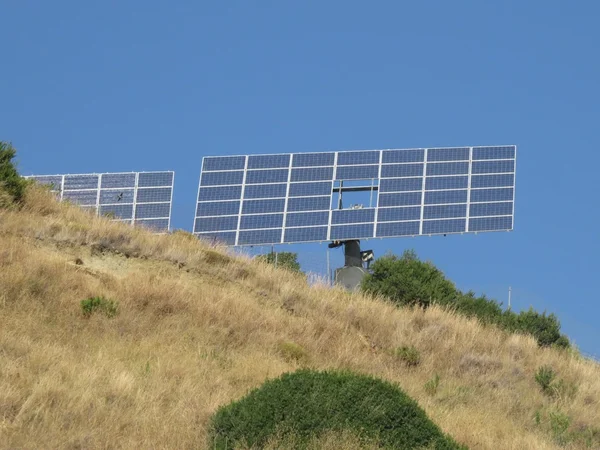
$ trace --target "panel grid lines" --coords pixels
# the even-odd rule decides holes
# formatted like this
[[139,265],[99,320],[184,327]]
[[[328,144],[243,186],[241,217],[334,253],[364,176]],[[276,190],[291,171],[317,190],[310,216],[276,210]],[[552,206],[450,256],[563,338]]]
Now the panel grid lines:
[[[514,215],[514,190],[516,146],[475,146],[435,148],[367,150],[226,157],[208,157],[203,159],[198,195],[195,231],[197,235],[221,240],[229,245],[255,245],[402,236],[512,230]],[[345,209],[337,211],[338,189],[343,191]]]

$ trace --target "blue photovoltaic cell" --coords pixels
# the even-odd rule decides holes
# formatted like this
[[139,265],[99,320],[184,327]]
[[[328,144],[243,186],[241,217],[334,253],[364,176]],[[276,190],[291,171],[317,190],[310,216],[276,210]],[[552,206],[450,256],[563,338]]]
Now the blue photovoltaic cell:
[[201,186],[207,186],[230,185],[237,185],[242,184],[243,180],[244,172],[242,171],[233,171],[231,172],[203,172],[201,180]]
[[101,188],[133,188],[135,185],[136,173],[126,173],[124,174],[103,174],[101,178]]
[[425,204],[442,204],[459,203],[463,203],[467,201],[468,190],[454,190],[452,191],[429,191],[425,192]]
[[138,174],[138,187],[165,187],[173,185],[174,172],[142,172]]
[[279,229],[269,230],[259,230],[241,231],[239,232],[238,245],[266,244],[277,243],[281,242],[282,229],[280,227]]
[[472,164],[472,174],[493,173],[501,173],[514,172],[514,160],[502,160],[500,161],[474,161]]
[[408,207],[386,208],[380,208],[378,212],[378,222],[404,221],[413,220],[420,220],[421,210],[421,206],[417,207]]
[[170,215],[170,203],[154,203],[152,204],[140,204],[136,205],[135,215],[136,219],[163,218],[168,218]]
[[306,168],[292,169],[291,180],[292,182],[307,181],[315,181],[332,180],[333,176],[333,167],[324,167],[320,168]]
[[197,206],[196,217],[208,216],[234,215],[239,213],[240,201],[236,200],[237,201],[215,202],[206,202],[198,203]]
[[64,183],[64,190],[92,189],[98,189],[98,175],[69,175],[65,176]]
[[335,154],[333,153],[298,153],[293,155],[293,159],[292,164],[293,167],[305,167],[328,166],[334,166]]
[[246,177],[246,184],[276,183],[287,182],[289,169],[271,169],[269,170],[248,170]]
[[236,230],[238,223],[238,216],[224,216],[222,217],[196,218],[195,225],[194,232],[213,231],[221,231]]
[[315,225],[327,225],[329,218],[329,211],[322,211],[320,212],[292,213],[287,213],[286,220],[286,228],[289,227],[314,226]]
[[156,232],[167,232],[169,229],[169,219],[155,219],[145,220],[135,219],[135,225],[138,225]]
[[283,224],[283,214],[262,214],[258,215],[253,215],[241,216],[240,229],[249,229],[272,228],[281,228]]
[[235,231],[233,232],[226,232],[208,233],[204,233],[198,234],[199,238],[208,242],[212,244],[221,243],[225,245],[235,245],[236,233]]
[[131,219],[133,212],[133,204],[127,205],[111,205],[107,206],[101,205],[99,213],[102,216],[108,215],[116,218],[127,219]]
[[432,219],[453,218],[466,217],[466,211],[467,209],[466,204],[461,204],[459,205],[445,205],[427,206],[424,208],[424,212],[423,219]]
[[330,195],[332,191],[332,184],[331,180],[326,182],[315,182],[293,183],[290,184],[289,195],[290,197],[305,196]]
[[198,201],[229,200],[241,199],[242,186],[225,186],[221,187],[200,187],[199,192]]
[[292,228],[286,228],[284,238],[284,242],[288,243],[295,242],[320,241],[327,240],[327,226],[320,227]]
[[399,192],[418,191],[422,190],[422,177],[415,178],[382,179],[379,188],[379,192]]
[[335,180],[357,180],[362,179],[364,180],[369,179],[378,178],[379,170],[379,165],[373,165],[369,166],[359,166],[337,167],[336,175]]
[[468,189],[468,176],[449,176],[445,177],[439,176],[441,177],[426,177],[426,190],[433,190],[456,189]]
[[347,224],[354,223],[373,222],[375,209],[373,208],[369,208],[367,209],[356,209],[352,210],[348,209],[344,210],[332,210],[332,224]]
[[382,163],[396,163],[419,162],[424,162],[424,149],[408,149],[400,150],[386,150],[382,152]]
[[403,193],[383,194],[379,194],[378,199],[378,206],[381,207],[396,206],[400,206],[421,205],[422,193],[420,192],[414,192],[410,193]]
[[63,191],[63,200],[68,201],[75,204],[82,205],[96,205],[97,199],[97,191]]
[[374,223],[369,223],[367,224],[342,225],[332,226],[331,229],[330,239],[335,240],[341,239],[362,238],[368,238],[374,236]]
[[245,166],[245,156],[229,156],[227,157],[207,157],[203,159],[203,171],[211,171],[234,170],[243,170]]
[[377,228],[377,237],[409,236],[414,235],[418,235],[420,231],[420,221],[414,221],[412,222],[396,222],[378,223]]
[[33,176],[28,178],[30,178],[36,181],[37,183],[51,186],[51,190],[55,190],[57,191],[61,189],[62,180],[62,176]]
[[382,165],[381,170],[381,178],[390,178],[413,177],[419,177],[423,175],[423,164],[391,164],[387,165]]
[[378,151],[351,151],[347,152],[338,152],[337,166],[349,165],[372,164],[379,164],[380,152]]
[[496,217],[474,218],[469,219],[469,232],[484,231],[512,230],[512,217],[508,216],[509,217]]
[[434,175],[447,175],[464,174],[468,174],[469,162],[454,162],[452,163],[428,163],[426,168],[427,176]]
[[[399,149],[269,155],[227,158],[217,157],[204,159],[196,216],[195,232],[203,236],[226,232],[228,245],[259,245],[280,243],[283,234],[284,242],[301,242],[371,238],[375,228],[379,237],[456,233],[466,232],[468,219],[472,224],[467,231],[492,231],[512,228],[515,159],[516,149],[513,145],[490,147],[466,147],[423,149]],[[344,189],[344,204],[354,205],[367,198],[378,207],[335,209],[342,180]],[[212,222],[208,219],[225,219],[231,222]],[[215,223],[231,228],[215,228]],[[163,198],[171,193],[166,191]]]
[[125,204],[129,203],[133,203],[134,199],[133,195],[135,191],[132,189],[114,190],[100,190],[100,204],[116,204],[121,203]]
[[285,208],[285,199],[268,199],[264,200],[244,200],[242,210],[242,214],[270,213],[283,212]]
[[516,146],[505,146],[503,147],[473,147],[473,160],[494,159],[514,159],[516,154]]
[[284,154],[280,155],[253,155],[248,157],[248,169],[271,168],[288,168],[289,164],[290,154]]
[[438,149],[429,149],[427,153],[427,161],[454,161],[469,160],[470,148],[440,148]]
[[513,211],[513,206],[512,202],[502,202],[498,203],[482,203],[472,204],[470,207],[470,217],[481,216],[493,216],[508,215],[512,215]]
[[172,189],[170,188],[138,188],[137,195],[137,203],[158,202],[170,202],[171,200]]
[[447,220],[423,220],[423,234],[434,234],[449,233],[466,232],[466,219],[449,219]]
[[274,198],[280,198],[286,196],[287,184],[267,184],[265,185],[246,185],[244,192],[244,198],[247,199]]
[[296,197],[288,199],[288,205],[287,210],[288,212],[297,211],[309,211],[330,210],[331,195],[326,197]]
[[470,202],[473,203],[485,202],[500,201],[513,201],[513,188],[499,188],[497,189],[472,189],[471,194]]
[[471,188],[499,187],[510,187],[514,185],[514,174],[499,174],[495,175],[472,175],[471,182]]

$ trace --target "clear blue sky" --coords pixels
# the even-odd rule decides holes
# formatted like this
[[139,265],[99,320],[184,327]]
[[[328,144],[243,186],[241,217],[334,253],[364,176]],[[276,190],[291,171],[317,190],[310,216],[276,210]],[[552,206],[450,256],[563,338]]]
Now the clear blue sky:
[[[375,240],[362,245],[374,249],[377,255],[414,248],[422,258],[430,259],[463,289],[474,289],[504,301],[510,284],[516,309],[530,307],[557,313],[565,331],[583,351],[600,355],[600,295],[599,178],[600,60],[598,56],[600,4],[596,2],[530,1],[485,2],[481,1],[364,2],[354,1],[242,1],[212,2],[107,1],[10,1],[0,4],[2,26],[0,86],[0,139],[12,141],[19,152],[20,171],[25,174],[157,170],[176,170],[172,226],[191,230],[201,157],[211,155],[418,147],[518,144],[515,232],[426,238]],[[293,246],[305,263],[326,246]]]

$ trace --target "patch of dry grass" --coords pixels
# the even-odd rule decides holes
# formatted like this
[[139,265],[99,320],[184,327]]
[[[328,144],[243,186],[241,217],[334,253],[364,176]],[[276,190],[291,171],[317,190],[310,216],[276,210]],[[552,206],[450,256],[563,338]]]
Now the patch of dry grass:
[[[600,366],[569,353],[539,348],[532,338],[506,333],[434,307],[425,311],[396,308],[382,300],[320,286],[309,288],[302,278],[204,244],[184,233],[157,235],[91,216],[75,207],[51,201],[47,192],[30,188],[23,211],[0,210],[0,448],[197,448],[205,445],[210,415],[220,406],[238,398],[268,379],[300,367],[351,369],[393,381],[417,401],[444,431],[471,448],[564,449],[551,428],[548,411],[559,411],[572,419],[568,431],[581,436],[600,424]],[[561,379],[577,387],[574,395],[551,399],[540,391],[533,376],[542,365],[551,365]],[[119,301],[118,316],[83,315],[79,301],[97,295]],[[355,436],[331,434],[317,440],[314,448],[359,447]],[[391,350],[412,345],[420,352],[420,365],[408,368]],[[441,379],[436,394],[427,395],[425,384],[436,372]],[[587,448],[583,439],[572,439],[565,444],[567,448]],[[273,449],[283,443],[274,439]]]

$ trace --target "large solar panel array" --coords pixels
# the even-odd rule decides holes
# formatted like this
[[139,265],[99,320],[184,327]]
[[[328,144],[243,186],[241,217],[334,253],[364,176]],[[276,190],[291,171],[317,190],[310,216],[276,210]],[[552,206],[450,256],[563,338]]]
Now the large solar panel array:
[[[212,157],[203,158],[194,228],[194,233],[203,238],[218,240],[228,245],[251,245],[360,239],[489,231],[507,231],[513,229],[516,155],[516,146],[489,146],[483,147],[432,148],[355,151]],[[341,189],[343,197],[353,196],[353,190],[369,194],[369,205],[355,204],[340,210],[336,199]]]
[[99,215],[111,217],[115,220],[127,222],[137,225],[142,225],[158,232],[167,232],[170,227],[170,222],[174,174],[171,170],[163,172],[138,172],[116,173],[60,175],[37,175],[29,177],[40,183],[50,185],[52,191],[56,192],[60,199],[77,204],[84,208],[93,210]]

